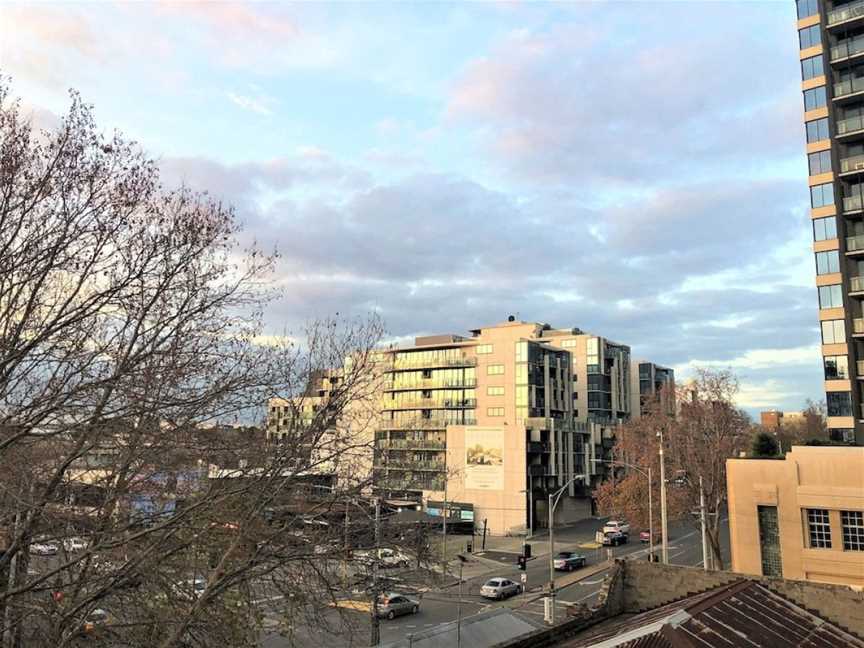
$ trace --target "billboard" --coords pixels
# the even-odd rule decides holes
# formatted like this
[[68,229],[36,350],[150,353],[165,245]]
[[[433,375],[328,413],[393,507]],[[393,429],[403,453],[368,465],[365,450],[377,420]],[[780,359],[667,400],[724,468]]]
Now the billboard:
[[503,430],[495,428],[465,427],[466,464],[465,475],[465,487],[469,489],[494,490],[503,490]]

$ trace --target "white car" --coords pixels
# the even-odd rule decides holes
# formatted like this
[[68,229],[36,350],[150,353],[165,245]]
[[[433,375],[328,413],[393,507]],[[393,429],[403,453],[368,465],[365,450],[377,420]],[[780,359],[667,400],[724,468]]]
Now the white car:
[[64,548],[67,552],[74,552],[84,550],[87,548],[88,544],[85,540],[79,537],[71,537],[63,540],[63,544]]
[[630,527],[627,522],[620,520],[608,520],[605,524],[602,530],[604,534],[611,533],[621,533],[625,535],[629,535]]
[[52,556],[58,554],[59,548],[57,544],[53,542],[35,542],[30,544],[29,551],[32,555],[47,556]]
[[[412,560],[406,555],[388,548],[382,548],[378,550],[378,564],[380,568],[403,567],[407,567]],[[355,552],[355,557],[365,563],[370,564],[374,561],[375,549]]]
[[175,582],[172,586],[175,593],[180,597],[189,600],[197,599],[203,594],[207,586],[206,579],[199,577]]
[[506,578],[491,578],[481,587],[480,592],[481,596],[488,599],[501,600],[516,595],[521,594],[523,590],[522,585],[514,582]]

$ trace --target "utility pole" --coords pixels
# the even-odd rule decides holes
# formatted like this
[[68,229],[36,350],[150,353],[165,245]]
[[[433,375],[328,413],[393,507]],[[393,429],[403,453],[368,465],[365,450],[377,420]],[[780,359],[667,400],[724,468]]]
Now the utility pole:
[[647,469],[648,487],[649,515],[649,561],[654,562],[654,546],[653,523],[653,515],[652,474],[650,465]]
[[347,584],[348,580],[348,562],[350,549],[349,538],[349,506],[350,502],[346,497],[345,506],[345,519],[344,542],[344,556],[343,567],[345,583]]
[[669,560],[668,553],[668,526],[667,513],[666,490],[665,465],[664,456],[664,444],[663,427],[661,426],[659,433],[660,443],[659,447],[661,500],[661,531],[662,535],[661,539],[662,545],[662,559],[664,564],[668,564]]
[[460,561],[459,566],[460,570],[459,575],[459,597],[457,607],[457,648],[461,648],[461,629],[462,607],[463,583],[462,576],[463,578],[463,567],[465,559],[463,555],[459,554],[458,557]]
[[375,505],[374,524],[375,550],[373,564],[373,580],[371,614],[371,629],[370,646],[378,646],[380,642],[380,630],[377,606],[378,600],[378,570],[380,555],[380,499],[376,496],[374,501]]
[[555,589],[554,566],[554,510],[563,492],[574,482],[579,479],[584,479],[587,475],[576,475],[566,482],[563,486],[553,493],[549,493],[548,506],[549,554],[549,587],[550,591],[549,602],[550,602],[549,621],[550,625],[554,625],[555,609]]
[[703,568],[706,571],[710,570],[709,569],[707,547],[706,524],[705,502],[702,477],[701,474],[699,478],[700,500],[700,516],[702,540]]
[[447,571],[446,549],[447,539],[447,519],[448,513],[447,490],[447,476],[445,473],[444,492],[444,505],[442,513],[443,515],[443,527],[442,550],[442,555],[441,559],[442,565],[442,575],[446,577]]

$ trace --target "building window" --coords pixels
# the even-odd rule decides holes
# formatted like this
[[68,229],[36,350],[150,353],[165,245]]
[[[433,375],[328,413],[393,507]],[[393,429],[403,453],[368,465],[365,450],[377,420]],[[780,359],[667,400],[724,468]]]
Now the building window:
[[803,80],[807,80],[824,75],[823,62],[823,55],[817,55],[817,56],[806,58],[801,61],[802,75]]
[[846,551],[864,551],[864,511],[841,511],[841,518],[843,538],[843,549]]
[[848,362],[848,357],[845,355],[838,355],[834,356],[824,356],[824,371],[826,380],[849,379]]
[[504,364],[491,364],[487,366],[487,375],[500,375],[504,374]]
[[839,255],[837,250],[833,250],[829,251],[816,253],[816,261],[817,275],[821,275],[835,273],[839,272]]
[[820,86],[803,91],[805,111],[811,111],[826,106],[827,102],[826,90],[825,86]]
[[832,284],[834,285],[820,286],[818,289],[820,309],[835,308],[843,307],[841,285],[839,284]]
[[816,175],[831,172],[832,168],[831,161],[831,154],[830,150],[829,150],[808,154],[809,175]]
[[828,139],[829,133],[828,118],[821,118],[819,119],[806,122],[806,139],[808,143],[815,142]]
[[845,320],[827,320],[821,322],[822,334],[822,340],[823,344],[846,343],[845,327]]
[[481,354],[491,354],[493,351],[493,344],[483,344],[476,347],[476,354],[480,355]]
[[759,530],[759,537],[761,553],[762,575],[767,576],[782,577],[782,565],[777,506],[757,506]]
[[812,548],[831,548],[831,532],[829,518],[829,512],[825,509],[806,509],[809,539],[809,546]]
[[818,14],[818,7],[817,0],[796,0],[798,20]]
[[575,339],[566,339],[568,340],[563,340],[561,346],[564,348],[572,348],[577,346],[577,342],[579,342]]
[[799,30],[799,39],[800,49],[805,49],[816,46],[821,44],[821,37],[819,28],[819,24],[804,28]]
[[832,217],[813,219],[814,240],[817,241],[828,240],[837,238],[836,221],[835,216],[830,216]]
[[500,396],[504,395],[504,386],[487,386],[487,395],[492,396]]
[[845,417],[852,416],[852,404],[850,392],[826,392],[827,415],[830,417],[843,416]]
[[504,416],[504,407],[488,407],[487,410],[487,416],[494,417],[500,416]]
[[813,208],[817,208],[834,204],[834,194],[833,183],[827,183],[811,187],[811,205]]

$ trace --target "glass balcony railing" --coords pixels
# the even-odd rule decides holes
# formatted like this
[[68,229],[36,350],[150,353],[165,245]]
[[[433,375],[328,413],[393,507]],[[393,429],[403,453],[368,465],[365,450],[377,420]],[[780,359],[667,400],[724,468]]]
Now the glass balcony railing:
[[846,237],[846,247],[848,252],[853,252],[860,251],[864,250],[864,235],[855,235],[857,236]]
[[856,361],[856,377],[864,379],[864,361]]
[[830,49],[830,61],[834,61],[852,56],[864,52],[864,36],[858,36],[853,38],[841,41],[835,46]]
[[834,84],[834,97],[838,98],[846,95],[850,95],[859,92],[864,91],[864,77],[857,77]]
[[864,318],[853,318],[852,323],[853,321],[853,334],[864,334]]
[[837,121],[836,127],[838,137],[846,134],[864,130],[864,117],[860,116],[856,116]]
[[850,278],[850,292],[859,292],[864,291],[864,276],[854,276]]
[[389,449],[398,450],[406,449],[407,450],[422,450],[437,451],[446,449],[446,443],[444,440],[430,439],[381,439],[376,441],[376,448],[383,450]]
[[843,208],[845,212],[857,211],[862,209],[862,197],[860,194],[843,198]]
[[382,388],[385,391],[436,389],[459,388],[471,388],[476,387],[477,382],[475,378],[453,379],[446,380],[433,378],[416,382],[388,381],[384,381]]
[[843,173],[854,171],[864,171],[864,155],[858,155],[840,160],[840,172]]
[[429,471],[438,471],[442,472],[446,470],[446,465],[444,462],[416,461],[401,461],[382,462],[375,461],[374,469],[384,469],[412,471],[416,470]]
[[394,362],[383,368],[384,372],[402,371],[416,369],[423,369],[445,367],[471,367],[477,365],[477,357],[467,356],[449,357],[443,357],[435,359],[430,359],[396,358]]
[[858,0],[857,2],[853,2],[842,6],[832,11],[828,12],[827,17],[827,24],[830,26],[856,18],[864,16],[864,0]]
[[466,417],[459,421],[436,418],[407,420],[389,421],[382,421],[377,427],[382,430],[393,429],[444,429],[449,425],[455,426],[468,425],[476,425],[476,418],[472,417]]

